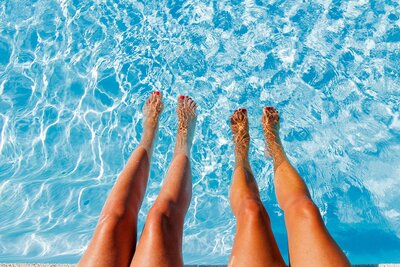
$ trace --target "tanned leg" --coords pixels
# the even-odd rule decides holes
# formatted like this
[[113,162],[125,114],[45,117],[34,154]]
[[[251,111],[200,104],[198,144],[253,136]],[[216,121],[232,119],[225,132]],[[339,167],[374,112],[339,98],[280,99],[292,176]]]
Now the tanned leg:
[[158,266],[156,267],[169,266],[174,267],[183,266],[182,251],[182,240],[184,219],[191,199],[192,189],[192,185],[190,159],[190,152],[195,128],[196,118],[196,103],[190,98],[181,96],[178,100],[178,130],[175,149],[173,159],[161,190],[154,204],[149,212],[142,235],[139,242],[137,250],[132,261],[131,266]]
[[309,267],[316,266],[333,267],[350,266],[349,261],[330,235],[325,226],[318,209],[311,199],[309,192],[305,183],[298,173],[289,162],[284,152],[279,136],[279,118],[278,111],[274,108],[270,107],[266,107],[263,112],[262,122],[268,154],[273,159],[274,165],[274,182],[277,199],[280,206],[283,210],[288,234],[290,258],[290,262],[291,266],[305,266]]
[[272,232],[268,214],[261,201],[257,184],[254,178],[248,159],[248,153],[250,138],[248,130],[248,121],[246,109],[240,109],[235,111],[231,118],[231,127],[233,134],[233,139],[236,163],[230,190],[230,200],[232,209],[237,221],[236,234],[228,267],[229,266],[250,266],[254,267],[275,266],[285,266],[285,265]]
[[144,120],[143,126],[144,130],[139,147],[133,152],[125,167],[118,178],[108,197],[100,215],[100,217],[92,239],[78,266],[113,267],[129,266],[129,265],[135,250],[137,231],[137,216],[145,193],[148,177],[150,160],[152,152],[153,142],[158,126],[158,121],[162,108],[162,101],[160,92],[154,92],[149,98],[146,103],[143,110]]

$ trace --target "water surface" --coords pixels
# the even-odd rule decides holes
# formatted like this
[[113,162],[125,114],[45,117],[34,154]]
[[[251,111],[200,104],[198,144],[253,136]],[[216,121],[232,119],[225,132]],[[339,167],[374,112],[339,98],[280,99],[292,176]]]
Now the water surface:
[[147,193],[140,213],[139,230],[143,226],[146,214],[157,196],[172,155],[176,125],[176,98],[181,94],[190,94],[198,103],[198,123],[193,150],[193,198],[185,222],[183,254],[186,263],[227,263],[236,227],[228,201],[228,193],[234,160],[228,116],[238,107],[247,107],[250,116],[251,152],[252,166],[280,248],[287,260],[287,244],[282,211],[278,207],[274,193],[271,162],[265,158],[260,121],[262,108],[267,105],[275,105],[282,115],[281,134],[289,158],[305,179],[331,233],[353,263],[400,262],[400,133],[399,107],[400,103],[400,5],[398,1],[339,1],[252,0],[212,1],[201,0],[181,1],[152,1],[2,0],[0,4],[0,262],[77,262],[90,240],[102,206],[115,180],[140,139],[143,102],[153,90],[160,90],[164,96],[165,106],[160,125],[160,133],[155,147]]

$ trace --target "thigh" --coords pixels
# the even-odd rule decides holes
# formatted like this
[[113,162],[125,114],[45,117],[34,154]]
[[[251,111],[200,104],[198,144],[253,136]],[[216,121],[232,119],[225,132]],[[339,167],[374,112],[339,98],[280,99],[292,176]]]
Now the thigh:
[[142,235],[139,241],[135,254],[131,263],[131,267],[136,266],[140,267],[143,266],[154,266],[161,267],[165,266],[178,267],[183,266],[182,251],[182,243],[183,225],[179,224],[180,219],[177,219],[175,215],[167,209],[157,207],[153,207],[149,212]]
[[290,258],[290,263],[292,267],[301,266],[315,266],[317,267],[322,266],[331,267],[350,266],[350,264],[344,254],[328,232],[317,208],[309,198],[305,197],[295,201],[285,211],[285,220],[288,234]]
[[260,201],[245,201],[241,206],[240,210],[237,215],[237,229],[230,259],[228,266],[232,267],[239,266],[265,267],[266,266],[285,266],[285,264],[279,250],[272,232],[268,215],[264,207]]
[[102,218],[100,218],[93,237],[86,251],[77,266],[95,266],[97,267],[128,266],[132,258],[134,252],[136,239],[136,224],[129,222],[131,221],[121,220],[113,216]]

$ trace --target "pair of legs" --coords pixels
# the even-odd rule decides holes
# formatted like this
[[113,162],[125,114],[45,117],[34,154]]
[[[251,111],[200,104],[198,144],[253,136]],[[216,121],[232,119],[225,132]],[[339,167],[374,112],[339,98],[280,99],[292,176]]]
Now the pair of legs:
[[[287,228],[290,258],[290,266],[350,266],[349,261],[327,231],[318,209],[311,199],[307,186],[288,160],[285,154],[278,134],[279,128],[279,114],[273,107],[266,107],[263,111],[262,123],[267,151],[274,164],[274,185],[278,203],[284,212],[285,223]],[[239,109],[231,116],[231,127],[233,134],[236,161],[230,193],[230,200],[232,209],[237,221],[237,228],[229,266],[285,266],[272,232],[268,214],[261,201],[258,188],[251,169],[248,158],[248,152],[250,140],[247,113],[245,109]]]
[[148,214],[141,238],[136,249],[138,213],[145,193],[147,184],[154,139],[158,128],[158,122],[162,107],[162,100],[160,92],[154,92],[147,101],[143,109],[144,119],[143,127],[144,131],[138,148],[133,152],[124,169],[117,180],[103,208],[92,239],[78,266],[112,267],[133,266],[183,266],[182,253],[182,239],[184,218],[190,202],[192,189],[190,159],[190,152],[196,120],[196,103],[187,97],[180,96],[178,100],[178,131],[173,159],[161,190],[154,204]]
[[[163,186],[148,215],[142,236],[136,250],[137,228],[137,216],[146,190],[153,144],[158,126],[158,119],[162,109],[161,95],[157,92],[151,95],[144,108],[144,132],[139,147],[135,150],[113,188],[102,211],[92,240],[89,245],[78,266],[183,266],[182,253],[182,239],[184,218],[191,199],[191,188],[190,151],[196,119],[196,105],[190,98],[180,97],[178,103],[178,119],[179,125],[174,156]],[[287,160],[278,135],[279,125],[279,116],[274,108],[265,108],[262,123],[265,135],[267,149],[274,162],[274,183],[278,201],[285,214],[289,243],[291,266],[349,266],[349,262],[327,231],[317,208],[312,201],[305,183]],[[285,266],[272,232],[268,215],[260,199],[258,188],[248,160],[249,136],[246,110],[241,109],[232,114],[231,123],[235,148],[236,164],[230,194],[231,205],[237,221],[237,229],[229,266]]]

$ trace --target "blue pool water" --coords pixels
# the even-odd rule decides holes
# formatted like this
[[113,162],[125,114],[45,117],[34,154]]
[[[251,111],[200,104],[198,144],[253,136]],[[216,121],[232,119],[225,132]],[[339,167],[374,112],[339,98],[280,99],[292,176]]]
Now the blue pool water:
[[162,91],[165,103],[146,196],[140,213],[139,230],[143,226],[146,213],[156,198],[172,154],[176,124],[175,107],[178,94],[190,94],[198,103],[198,124],[193,151],[193,198],[185,222],[183,254],[186,263],[227,263],[236,226],[228,201],[228,193],[234,161],[228,119],[234,108],[247,107],[250,116],[251,162],[280,248],[286,260],[288,251],[282,211],[277,205],[272,182],[272,164],[265,158],[260,121],[262,106],[275,105],[282,115],[281,135],[290,159],[305,179],[330,231],[353,263],[400,262],[400,89],[400,3],[396,0],[322,0],[299,1],[293,0],[163,1],[1,0],[0,5],[0,262],[77,262],[91,237],[102,206],[115,180],[140,138],[143,102],[153,89]]

